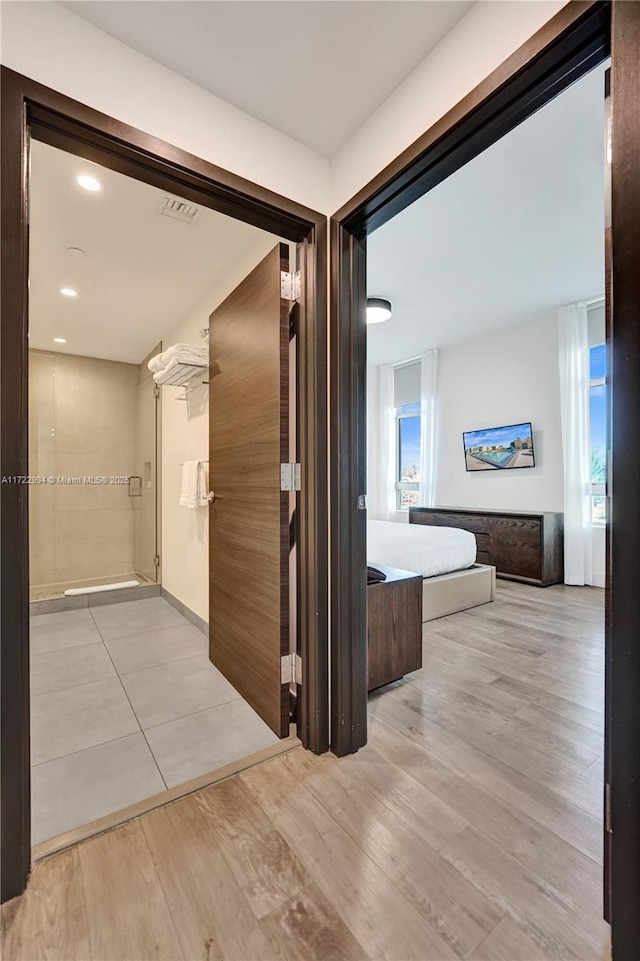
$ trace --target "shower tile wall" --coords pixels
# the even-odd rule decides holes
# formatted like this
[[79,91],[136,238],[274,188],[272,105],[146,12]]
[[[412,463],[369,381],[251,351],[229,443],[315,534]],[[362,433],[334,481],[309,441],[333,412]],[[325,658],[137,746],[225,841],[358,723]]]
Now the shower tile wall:
[[[124,476],[133,473],[135,386],[139,378],[139,367],[135,365],[72,355],[30,350],[30,474],[42,477]],[[134,572],[133,509],[127,486],[57,483],[30,486],[30,581],[32,586],[64,585]]]

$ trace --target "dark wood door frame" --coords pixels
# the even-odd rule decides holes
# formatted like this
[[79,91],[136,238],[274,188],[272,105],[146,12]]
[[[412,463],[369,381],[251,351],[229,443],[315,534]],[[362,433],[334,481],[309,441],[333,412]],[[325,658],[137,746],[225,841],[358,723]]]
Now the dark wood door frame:
[[[300,259],[302,288],[296,311],[299,346],[298,399],[298,436],[302,486],[297,513],[299,572],[299,642],[304,678],[297,699],[298,734],[305,746],[317,754],[328,750],[328,547],[327,436],[326,217],[68,98],[2,66],[2,165],[1,180],[2,220],[0,443],[2,477],[28,476],[28,385],[27,381],[29,144],[32,137],[296,242]],[[0,500],[2,540],[0,548],[0,642],[2,742],[0,756],[1,806],[1,901],[5,901],[24,890],[31,862],[30,815],[28,595],[28,488],[20,484],[2,484]]]
[[380,173],[331,218],[330,235],[331,305],[330,310],[331,510],[331,746],[336,755],[350,754],[366,743],[367,709],[366,672],[366,590],[363,563],[366,552],[366,512],[362,509],[366,488],[366,236],[480,153],[608,55],[610,45],[610,4],[574,0]]
[[366,492],[366,421],[365,402],[366,352],[366,236],[480,153],[611,53],[613,132],[611,248],[612,270],[608,310],[613,307],[610,378],[613,507],[609,527],[610,577],[607,586],[607,628],[611,658],[607,672],[607,698],[610,708],[608,774],[611,794],[610,875],[612,937],[615,961],[636,961],[640,956],[640,768],[636,755],[640,737],[640,584],[636,554],[640,536],[640,448],[636,440],[640,433],[640,286],[637,281],[640,258],[640,129],[637,106],[640,101],[640,3],[575,1],[570,3],[331,218],[330,392],[331,396],[331,745],[337,755],[352,753],[366,742],[367,712],[366,669],[367,656],[365,563],[366,531],[362,499]]

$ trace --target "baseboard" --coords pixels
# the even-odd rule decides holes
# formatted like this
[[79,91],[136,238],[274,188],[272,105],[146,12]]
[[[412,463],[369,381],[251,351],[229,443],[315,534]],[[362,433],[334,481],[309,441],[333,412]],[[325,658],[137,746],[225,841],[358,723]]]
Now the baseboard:
[[161,596],[173,607],[205,635],[209,636],[209,623],[203,619],[163,587],[161,589]]

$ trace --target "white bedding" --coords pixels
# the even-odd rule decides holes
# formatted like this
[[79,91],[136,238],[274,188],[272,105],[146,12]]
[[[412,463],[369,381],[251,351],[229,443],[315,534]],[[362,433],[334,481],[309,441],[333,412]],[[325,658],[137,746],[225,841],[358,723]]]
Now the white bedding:
[[370,520],[367,524],[367,563],[373,566],[384,565],[418,573],[427,578],[472,567],[476,560],[476,540],[472,533],[459,529],[403,523],[384,522]]

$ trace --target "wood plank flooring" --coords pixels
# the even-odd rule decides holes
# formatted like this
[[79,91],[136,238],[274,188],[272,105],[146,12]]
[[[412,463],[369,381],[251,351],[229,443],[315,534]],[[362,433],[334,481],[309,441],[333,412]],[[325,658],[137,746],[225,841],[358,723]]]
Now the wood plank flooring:
[[25,895],[3,907],[4,961],[128,961],[153,959],[331,961],[365,959],[392,961],[601,961],[609,957],[608,926],[601,920],[602,878],[603,591],[586,588],[533,588],[500,581],[495,603],[424,625],[424,669],[370,697],[370,743],[355,756],[340,760],[329,754],[317,759],[300,748],[37,864]]

